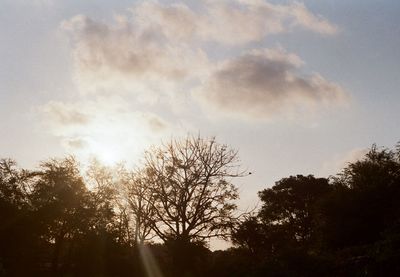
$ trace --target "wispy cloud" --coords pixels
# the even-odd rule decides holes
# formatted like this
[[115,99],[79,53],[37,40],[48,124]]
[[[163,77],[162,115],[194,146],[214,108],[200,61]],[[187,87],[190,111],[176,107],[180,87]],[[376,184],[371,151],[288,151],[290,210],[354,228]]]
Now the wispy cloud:
[[67,105],[61,102],[57,102],[51,101],[41,108],[43,113],[49,115],[49,118],[51,118],[53,124],[65,126],[76,125],[86,125],[90,121],[90,117],[86,114],[80,110],[76,109],[76,107]]
[[299,27],[311,31],[327,35],[331,35],[337,33],[337,27],[322,17],[315,15],[306,8],[304,4],[298,3],[283,5],[272,4],[266,1],[258,0],[214,1],[198,1],[203,4],[200,9],[195,10],[184,4],[180,3],[171,4],[167,5],[156,2],[142,2],[131,9],[135,19],[135,25],[139,25],[144,29],[151,31],[157,30],[158,34],[170,39],[183,41],[182,40],[212,41],[232,46],[239,45],[261,40],[270,35],[291,31]]
[[85,140],[85,139],[77,137],[73,137],[75,138],[64,138],[62,142],[64,147],[70,150],[78,150],[85,149],[87,146],[88,148],[88,144]]

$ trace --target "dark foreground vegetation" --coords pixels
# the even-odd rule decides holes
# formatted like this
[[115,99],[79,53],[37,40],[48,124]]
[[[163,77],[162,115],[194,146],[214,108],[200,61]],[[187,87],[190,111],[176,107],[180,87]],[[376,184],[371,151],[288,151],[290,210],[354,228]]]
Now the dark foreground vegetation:
[[[335,177],[325,178],[299,175],[281,179],[273,186],[258,192],[261,203],[259,210],[250,214],[237,215],[234,202],[238,195],[236,188],[231,184],[232,178],[245,176],[238,166],[237,152],[212,140],[189,137],[148,151],[140,168],[128,170],[121,166],[111,169],[94,162],[84,171],[73,158],[44,161],[37,170],[19,169],[13,160],[0,159],[0,276],[307,276],[400,276],[400,149],[380,149],[374,146],[362,160],[350,164]],[[222,251],[211,252],[206,242],[213,237],[221,237],[231,240],[235,247]]]

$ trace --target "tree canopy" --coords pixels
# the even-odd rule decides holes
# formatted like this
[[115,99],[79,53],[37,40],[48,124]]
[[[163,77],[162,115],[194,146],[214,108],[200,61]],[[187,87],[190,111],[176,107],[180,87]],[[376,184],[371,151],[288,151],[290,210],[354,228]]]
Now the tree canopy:
[[[400,146],[392,150],[373,146],[363,159],[350,163],[335,176],[326,178],[300,174],[283,178],[258,193],[260,204],[259,209],[239,216],[235,208],[239,194],[233,183],[234,178],[247,175],[240,167],[238,153],[226,145],[220,144],[215,140],[189,136],[181,140],[176,140],[148,150],[139,166],[129,169],[121,165],[111,168],[94,161],[85,169],[72,157],[43,161],[36,170],[21,169],[12,159],[0,159],[0,276],[155,276],[310,276],[398,276],[400,272],[398,261],[400,253]],[[211,252],[207,246],[208,238],[221,237],[232,240],[233,248]]]
[[174,140],[160,148],[153,148],[145,154],[144,181],[150,189],[155,212],[152,228],[165,242],[169,239],[180,239],[186,241],[196,241],[222,235],[221,231],[227,230],[233,219],[232,213],[236,207],[232,201],[238,198],[237,190],[229,180],[234,177],[238,177],[242,175],[238,168],[238,159],[236,151],[228,148],[228,146],[219,144],[213,139],[208,140],[196,137],[189,137],[182,141]]

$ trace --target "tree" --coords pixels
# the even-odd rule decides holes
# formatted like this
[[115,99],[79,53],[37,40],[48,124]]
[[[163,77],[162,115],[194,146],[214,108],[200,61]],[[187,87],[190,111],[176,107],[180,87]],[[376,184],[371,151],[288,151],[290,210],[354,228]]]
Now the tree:
[[53,246],[52,261],[52,269],[54,274],[58,274],[61,256],[67,256],[66,248],[72,249],[75,242],[78,237],[84,234],[92,227],[91,220],[94,213],[93,207],[90,200],[90,195],[80,174],[77,163],[72,157],[61,160],[52,160],[42,163],[41,169],[38,173],[38,178],[34,185],[31,197],[37,219],[41,227],[41,235],[47,242]]
[[[0,246],[0,276],[3,273],[15,276],[24,275],[28,272],[27,267],[31,273],[36,272],[37,266],[36,266],[39,255],[37,224],[32,212],[32,208],[29,197],[30,188],[31,182],[35,175],[31,172],[18,168],[16,162],[10,159],[0,159]],[[24,263],[24,267],[20,266]]]
[[102,165],[98,160],[94,159],[90,163],[85,175],[85,182],[90,191],[90,195],[91,205],[95,213],[92,224],[94,226],[100,231],[111,231],[119,238],[119,242],[123,241],[122,237],[125,231],[120,229],[120,216],[121,210],[117,208],[118,200],[118,191],[117,187],[119,184],[115,174],[120,170],[113,170],[112,168]]
[[129,214],[126,219],[132,222],[128,228],[132,227],[133,231],[131,231],[134,245],[140,245],[154,237],[152,233],[152,228],[155,218],[156,211],[155,210],[155,200],[152,188],[150,186],[145,172],[140,170],[132,171],[123,170],[121,173],[121,178],[120,183],[122,186],[123,199],[126,205],[127,209],[123,211],[129,210]]
[[331,186],[326,178],[316,178],[311,175],[306,176],[299,175],[281,179],[272,187],[259,192],[259,196],[262,202],[261,208],[256,216],[248,217],[232,230],[232,242],[245,252],[241,258],[243,262],[247,261],[248,256],[252,257],[251,261],[248,261],[246,266],[254,271],[251,276],[275,275],[280,276],[309,276],[311,272],[317,276],[325,276],[329,270],[324,257],[319,255],[315,246],[318,238],[319,204],[331,191]]
[[232,231],[231,239],[234,245],[236,245],[248,251],[253,255],[260,254],[260,252],[268,249],[267,244],[267,238],[264,227],[257,216],[249,216],[239,223],[239,225],[235,228]]
[[5,203],[6,202],[11,205],[21,208],[21,204],[26,204],[28,200],[27,199],[29,188],[28,180],[30,179],[31,175],[28,171],[18,169],[16,162],[10,159],[0,159],[0,200]]
[[311,175],[306,176],[300,175],[284,178],[279,181],[271,188],[259,192],[259,196],[263,204],[259,216],[262,222],[267,225],[272,227],[286,237],[286,240],[306,244],[311,242],[313,238],[315,228],[314,227],[317,216],[316,204],[331,190],[328,180],[324,178],[316,178]]
[[232,201],[238,198],[237,188],[229,181],[235,177],[243,176],[243,172],[239,171],[237,152],[216,142],[214,138],[210,139],[189,136],[181,141],[175,140],[159,148],[153,148],[146,153],[144,171],[145,184],[151,189],[152,200],[147,199],[152,203],[155,212],[152,221],[152,229],[163,241],[176,240],[187,242],[203,241],[208,238],[225,235],[228,227],[233,223],[233,212],[237,206]]
[[326,221],[324,233],[326,236],[325,240],[331,248],[337,248],[352,247],[370,243],[382,238],[383,233],[394,226],[400,226],[400,207],[399,203],[400,191],[400,151],[393,151],[385,148],[379,149],[374,144],[370,150],[363,159],[350,163],[334,180],[335,193],[328,198],[321,210],[324,214]]

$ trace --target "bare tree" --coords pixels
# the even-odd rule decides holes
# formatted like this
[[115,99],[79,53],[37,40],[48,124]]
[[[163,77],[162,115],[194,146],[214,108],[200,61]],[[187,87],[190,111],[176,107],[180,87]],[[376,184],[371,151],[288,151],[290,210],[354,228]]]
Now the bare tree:
[[208,238],[225,235],[227,230],[233,222],[233,211],[237,208],[233,201],[239,197],[236,187],[229,181],[233,178],[243,176],[244,172],[239,172],[239,162],[236,151],[216,142],[214,138],[210,139],[190,136],[181,141],[175,140],[158,148],[153,148],[145,153],[145,163],[142,178],[143,183],[151,192],[151,199],[149,203],[154,207],[151,222],[152,230],[164,241],[177,239],[188,242],[201,241]]
[[[105,211],[111,211],[113,219],[111,222],[103,222],[103,224],[109,231],[113,231],[119,243],[131,245],[132,241],[129,209],[126,204],[122,192],[121,185],[123,177],[126,171],[123,165],[119,164],[114,167],[109,167],[102,164],[97,160],[93,158],[88,167],[86,173],[86,183],[92,193],[92,197],[94,204],[100,214]],[[103,217],[96,217],[101,221]]]
[[129,213],[128,217],[131,222],[132,234],[134,244],[142,244],[146,241],[151,240],[154,236],[151,228],[154,223],[155,207],[153,193],[148,184],[146,176],[142,170],[130,171],[126,171],[126,170],[121,173],[121,178],[122,192],[125,206]]

